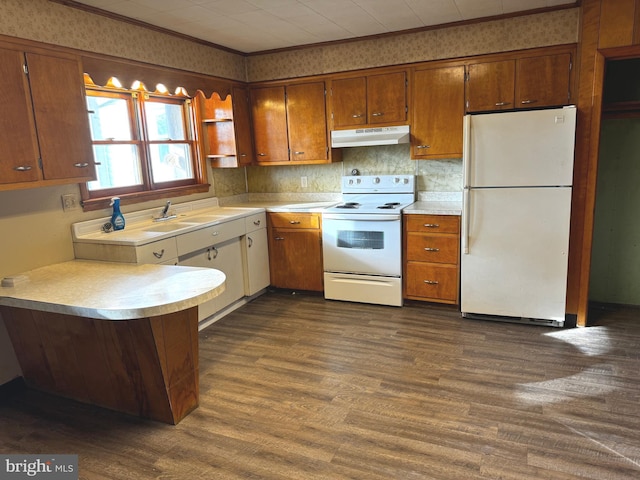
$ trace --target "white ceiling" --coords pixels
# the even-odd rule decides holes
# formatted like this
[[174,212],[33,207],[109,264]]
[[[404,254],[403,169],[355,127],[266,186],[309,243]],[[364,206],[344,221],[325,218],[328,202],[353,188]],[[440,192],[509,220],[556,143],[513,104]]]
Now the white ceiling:
[[78,0],[75,2],[111,12],[245,53],[283,48],[360,37],[530,10],[569,4],[576,4],[576,0]]

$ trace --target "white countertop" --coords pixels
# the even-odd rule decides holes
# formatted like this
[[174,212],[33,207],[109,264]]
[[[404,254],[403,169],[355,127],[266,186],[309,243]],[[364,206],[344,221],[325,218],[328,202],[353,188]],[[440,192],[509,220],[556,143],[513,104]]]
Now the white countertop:
[[403,214],[419,214],[442,215],[461,215],[462,211],[462,203],[455,201],[418,201],[403,209]]
[[75,260],[34,269],[21,274],[27,280],[12,287],[0,287],[0,305],[107,320],[124,320],[149,317],[172,313],[190,308],[215,297],[224,291],[225,274],[217,269],[147,264],[142,265],[80,260]]

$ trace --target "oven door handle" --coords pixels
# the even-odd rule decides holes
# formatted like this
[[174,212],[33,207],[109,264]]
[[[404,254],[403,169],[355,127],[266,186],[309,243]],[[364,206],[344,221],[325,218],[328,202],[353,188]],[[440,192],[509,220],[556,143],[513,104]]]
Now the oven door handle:
[[365,221],[374,221],[378,222],[385,221],[397,221],[401,219],[401,214],[347,214],[339,213],[335,214],[331,213],[322,213],[322,218],[328,220]]

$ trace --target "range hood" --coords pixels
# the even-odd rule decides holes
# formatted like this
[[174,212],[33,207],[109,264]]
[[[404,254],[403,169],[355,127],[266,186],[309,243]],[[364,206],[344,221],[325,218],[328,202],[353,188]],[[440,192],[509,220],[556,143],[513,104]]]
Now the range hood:
[[410,132],[408,124],[403,126],[383,127],[346,130],[339,130],[331,131],[331,138],[332,148],[369,146],[386,145],[392,145],[405,143],[409,143],[410,137]]

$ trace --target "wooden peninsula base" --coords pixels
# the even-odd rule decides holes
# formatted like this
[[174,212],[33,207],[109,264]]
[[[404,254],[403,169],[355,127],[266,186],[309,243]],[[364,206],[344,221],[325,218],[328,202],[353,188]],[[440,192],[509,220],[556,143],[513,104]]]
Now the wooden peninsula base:
[[30,387],[114,410],[175,425],[197,406],[199,397],[198,366],[198,316],[197,307],[163,315],[138,319],[110,321],[12,307],[0,306],[0,312],[5,323],[21,367],[26,384]]

